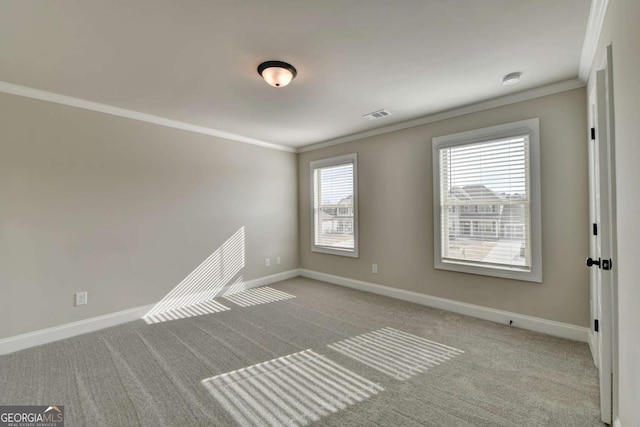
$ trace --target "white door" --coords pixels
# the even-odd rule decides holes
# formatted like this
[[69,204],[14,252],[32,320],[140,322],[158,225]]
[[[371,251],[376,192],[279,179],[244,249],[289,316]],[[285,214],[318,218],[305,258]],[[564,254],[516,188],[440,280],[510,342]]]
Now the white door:
[[611,175],[613,171],[611,151],[612,147],[611,133],[609,127],[611,110],[608,104],[611,99],[607,83],[608,71],[606,67],[596,73],[595,82],[589,86],[589,123],[590,127],[589,158],[590,216],[592,226],[590,232],[590,253],[586,263],[590,270],[591,312],[592,322],[591,344],[595,363],[599,370],[601,420],[610,424],[612,419],[612,381],[613,291],[612,268],[614,267],[612,257],[612,244],[614,231],[612,213],[613,192]]

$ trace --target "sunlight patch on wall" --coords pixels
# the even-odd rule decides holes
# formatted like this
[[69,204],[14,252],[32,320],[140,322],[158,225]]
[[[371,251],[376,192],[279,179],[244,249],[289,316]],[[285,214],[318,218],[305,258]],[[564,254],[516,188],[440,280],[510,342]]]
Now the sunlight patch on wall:
[[224,298],[240,306],[245,307],[273,302],[293,298],[296,296],[265,286],[262,287],[246,290],[242,292],[226,296]]
[[382,387],[350,371],[325,357],[310,350],[293,354],[203,380],[202,383],[238,424],[245,426],[303,426],[362,401],[384,390]]
[[223,290],[222,296],[226,296],[231,295],[238,293],[243,292],[246,290],[246,285],[241,275],[233,284],[226,286]]
[[[211,300],[224,292],[228,292],[232,289],[238,292],[244,289],[244,283],[241,276],[237,277],[245,265],[245,229],[241,227],[158,303],[143,317],[149,324],[163,321],[228,310],[226,306]],[[235,279],[232,285],[227,285]]]
[[406,380],[419,373],[425,372],[432,367],[438,365],[464,353],[464,351],[397,330],[387,327],[328,345],[332,349],[399,380]]

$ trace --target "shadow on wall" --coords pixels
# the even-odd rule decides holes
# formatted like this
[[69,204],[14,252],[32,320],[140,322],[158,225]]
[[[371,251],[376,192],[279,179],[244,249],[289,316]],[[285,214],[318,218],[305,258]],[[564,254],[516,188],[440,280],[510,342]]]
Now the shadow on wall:
[[229,310],[229,308],[212,299],[218,296],[226,296],[246,290],[241,272],[245,265],[245,229],[241,227],[192,272],[146,314],[143,319],[149,324]]

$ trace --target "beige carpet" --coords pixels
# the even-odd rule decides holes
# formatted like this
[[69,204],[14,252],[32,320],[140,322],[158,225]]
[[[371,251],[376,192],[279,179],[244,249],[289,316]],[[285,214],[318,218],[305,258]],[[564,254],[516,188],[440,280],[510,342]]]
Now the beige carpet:
[[217,301],[230,309],[150,324],[142,320],[0,357],[0,405],[65,405],[66,426],[102,425],[106,426],[317,425],[342,426],[602,426],[599,420],[597,375],[587,344],[564,340],[298,277],[269,287],[275,290]]

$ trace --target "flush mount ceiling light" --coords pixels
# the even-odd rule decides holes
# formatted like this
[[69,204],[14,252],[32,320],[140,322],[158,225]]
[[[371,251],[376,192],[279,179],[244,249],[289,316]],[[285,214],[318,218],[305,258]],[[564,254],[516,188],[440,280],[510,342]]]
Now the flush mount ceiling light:
[[503,79],[502,83],[506,86],[517,84],[520,80],[522,73],[518,72],[512,72],[514,73],[507,74]]
[[270,86],[277,87],[282,87],[286,86],[296,77],[297,73],[296,69],[290,64],[280,61],[266,61],[259,65],[257,71]]

